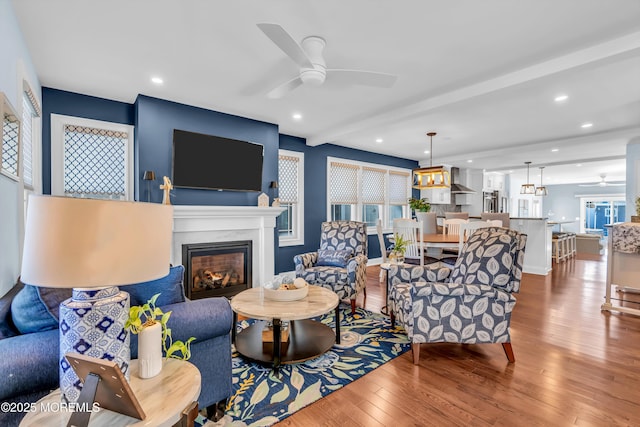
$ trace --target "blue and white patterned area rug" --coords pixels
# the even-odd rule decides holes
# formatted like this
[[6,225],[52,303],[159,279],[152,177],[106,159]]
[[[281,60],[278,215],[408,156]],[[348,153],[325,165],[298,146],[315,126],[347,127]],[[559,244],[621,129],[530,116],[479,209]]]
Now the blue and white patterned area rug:
[[[345,306],[341,311],[341,344],[333,346],[328,352],[317,358],[298,364],[284,365],[280,370],[281,378],[276,378],[268,367],[244,360],[236,351],[233,355],[233,393],[223,419],[216,423],[207,420],[201,415],[195,424],[206,427],[221,426],[268,426],[280,421],[302,408],[339,389],[405,352],[411,347],[406,335],[401,328],[391,329],[389,317],[357,308],[355,315]],[[334,328],[334,311],[319,320]],[[251,321],[244,321],[239,325],[243,328],[249,326]]]

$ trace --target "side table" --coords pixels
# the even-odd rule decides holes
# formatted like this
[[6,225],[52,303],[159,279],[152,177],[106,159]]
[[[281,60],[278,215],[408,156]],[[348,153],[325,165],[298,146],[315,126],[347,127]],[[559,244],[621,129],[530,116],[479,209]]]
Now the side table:
[[[197,401],[201,388],[201,376],[199,370],[191,363],[176,359],[164,359],[162,372],[154,377],[146,379],[139,378],[138,360],[133,360],[130,369],[130,386],[146,415],[146,420],[141,420],[104,409],[91,414],[89,427],[107,426],[111,427],[122,426],[134,426],[139,427],[146,426],[171,427],[182,420],[185,409],[193,408],[193,404]],[[21,427],[36,426],[65,426],[72,413],[60,409],[61,396],[59,388],[35,403],[35,411],[27,413],[20,424]],[[47,408],[54,411],[41,412]]]

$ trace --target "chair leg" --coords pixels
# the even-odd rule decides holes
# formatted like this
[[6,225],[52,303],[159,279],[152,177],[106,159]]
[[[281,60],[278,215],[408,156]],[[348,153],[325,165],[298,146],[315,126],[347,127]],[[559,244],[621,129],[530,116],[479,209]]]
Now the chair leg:
[[511,363],[515,363],[515,358],[513,350],[510,342],[506,343],[502,343],[502,346],[504,350],[509,362]]
[[356,306],[356,301],[355,299],[351,299],[350,301],[351,305],[351,314],[353,315],[355,314]]
[[418,365],[419,363],[420,347],[420,343],[412,343],[411,346],[412,350],[413,360],[414,365]]
[[390,316],[391,328],[395,328],[395,316],[393,312],[391,310],[389,313]]
[[362,308],[365,309],[366,309],[366,299],[367,297],[366,286],[363,290],[363,303]]

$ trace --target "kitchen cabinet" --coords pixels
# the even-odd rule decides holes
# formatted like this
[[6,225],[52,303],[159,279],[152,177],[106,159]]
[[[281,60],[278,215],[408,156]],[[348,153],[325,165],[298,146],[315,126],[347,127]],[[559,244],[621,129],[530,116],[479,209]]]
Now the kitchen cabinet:
[[451,195],[450,188],[445,188],[441,189],[437,189],[421,190],[421,197],[425,197],[429,200],[431,204],[451,204]]
[[488,192],[494,191],[498,191],[503,192],[505,185],[505,179],[504,174],[495,172],[488,172],[483,175],[483,191]]

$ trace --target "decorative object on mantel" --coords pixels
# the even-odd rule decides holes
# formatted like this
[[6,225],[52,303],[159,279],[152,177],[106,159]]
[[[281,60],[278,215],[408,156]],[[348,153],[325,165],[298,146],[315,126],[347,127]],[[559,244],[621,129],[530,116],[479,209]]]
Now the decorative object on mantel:
[[636,215],[634,216],[633,214],[631,217],[631,222],[638,223],[640,223],[640,196],[636,198],[635,203],[636,211]]
[[261,193],[258,197],[258,207],[269,207],[269,198],[267,194],[263,193]]
[[278,207],[282,206],[280,204],[280,199],[278,198],[274,198],[273,203],[272,201],[272,206],[274,207]]
[[[129,309],[129,317],[124,327],[138,336],[138,344],[139,376],[144,379],[154,377],[162,371],[162,350],[164,349],[167,358],[171,357],[187,361],[190,357],[190,344],[196,337],[191,337],[185,342],[172,340],[171,330],[166,326],[172,311],[164,312],[154,304],[161,293],[157,293],[147,303],[141,306],[134,306]],[[177,356],[175,352],[180,352],[182,356]]]
[[162,204],[167,205],[171,205],[170,198],[171,195],[170,192],[173,188],[173,186],[170,180],[167,176],[164,176],[163,179],[164,184],[160,185],[160,189],[164,190]]
[[449,188],[450,184],[449,171],[443,166],[433,166],[433,158],[432,139],[436,134],[436,132],[430,132],[426,135],[430,137],[430,166],[425,168],[420,168],[412,170],[413,176],[413,189],[428,189]]
[[32,285],[54,288],[73,288],[72,298],[61,303],[59,308],[60,358],[60,388],[68,402],[75,402],[80,394],[78,378],[64,356],[70,352],[79,352],[88,356],[108,359],[117,363],[124,375],[128,379],[130,359],[129,334],[125,328],[129,310],[129,294],[119,290],[117,286],[144,282],[166,276],[169,270],[171,253],[173,212],[172,208],[158,204],[140,203],[119,201],[30,195],[23,249],[21,277],[23,281]]
[[539,166],[540,172],[540,182],[541,182],[540,186],[535,189],[535,195],[538,196],[547,196],[548,194],[547,188],[543,185],[543,172],[544,166],[540,167]]
[[527,179],[526,183],[522,185],[520,190],[520,194],[535,194],[535,185],[529,182],[529,168],[531,163],[532,162],[528,161],[524,163],[527,165]]
[[273,206],[280,206],[279,205],[279,201],[277,205],[275,203],[275,202],[278,197],[278,188],[279,186],[278,181],[271,181],[270,186],[270,190],[273,201]]
[[143,176],[143,180],[147,181],[147,202],[151,202],[151,181],[153,181],[156,179],[154,171],[150,171],[149,170],[145,171]]

